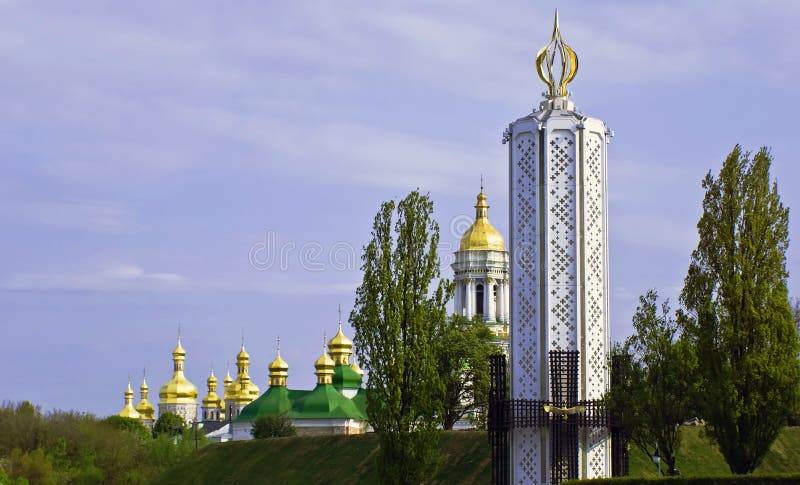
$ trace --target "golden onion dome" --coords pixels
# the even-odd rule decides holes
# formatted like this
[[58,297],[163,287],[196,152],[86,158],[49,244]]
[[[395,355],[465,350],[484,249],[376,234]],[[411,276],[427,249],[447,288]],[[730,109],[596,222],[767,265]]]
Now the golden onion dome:
[[325,352],[320,358],[316,360],[314,365],[315,369],[320,370],[331,368],[331,370],[334,366],[334,362],[332,358]]
[[240,351],[237,355],[237,362],[245,361],[249,361],[250,357],[246,350],[245,349],[244,343],[243,343]]
[[187,379],[184,374],[184,363],[186,352],[183,348],[179,339],[177,347],[173,351],[174,372],[173,377],[162,386],[159,393],[160,400],[159,404],[196,404],[196,400],[198,393],[196,386]]
[[136,411],[141,415],[141,419],[146,420],[153,420],[155,416],[155,409],[153,405],[148,401],[149,388],[146,382],[146,378],[144,378],[140,387],[141,396],[141,400],[135,407]]
[[331,384],[334,373],[335,361],[324,351],[322,355],[314,364],[316,371],[315,373],[318,378],[317,383],[320,384]]
[[491,224],[488,219],[488,209],[487,198],[482,189],[477,198],[477,204],[474,206],[476,210],[476,217],[472,226],[465,232],[460,241],[460,251],[483,250],[504,251],[506,250],[503,236]]
[[117,414],[122,417],[137,419],[140,419],[140,415],[138,411],[133,407],[133,402],[134,394],[131,388],[129,380],[127,388],[124,394],[124,406],[122,410]]
[[186,356],[186,352],[184,348],[182,347],[180,338],[179,337],[177,345],[173,351],[172,352],[173,357],[184,357]]
[[276,358],[269,364],[268,369],[271,371],[288,371],[289,366],[287,362],[283,360],[279,353]]
[[220,408],[224,407],[224,402],[216,393],[216,389],[218,381],[212,368],[212,370],[207,380],[208,393],[206,397],[202,401],[204,407],[209,408]]
[[339,328],[337,334],[329,341],[328,346],[331,351],[338,350],[347,350],[352,349],[353,345],[352,341],[347,337],[343,334],[342,330],[341,323],[339,323]]

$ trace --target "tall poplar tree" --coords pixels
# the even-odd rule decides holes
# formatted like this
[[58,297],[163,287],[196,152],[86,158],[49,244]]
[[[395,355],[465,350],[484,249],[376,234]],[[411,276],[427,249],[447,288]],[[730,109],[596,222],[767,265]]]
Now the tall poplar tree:
[[702,184],[706,192],[703,202],[703,214],[698,223],[699,241],[693,255],[680,299],[688,313],[682,320],[683,328],[695,347],[701,383],[697,399],[710,436],[716,441],[732,472],[740,474],[753,472],[759,465],[793,408],[798,394],[798,338],[787,296],[785,255],[788,245],[788,209],[782,205],[776,183],[770,183],[771,155],[765,147],[752,156],[737,145],[728,156],[717,178],[708,173]]
[[378,462],[379,475],[382,483],[403,484],[419,484],[434,474],[438,463],[440,431],[437,426],[442,410],[443,382],[437,371],[436,330],[444,324],[447,315],[445,305],[452,291],[450,282],[439,279],[431,293],[432,282],[440,277],[437,247],[439,240],[439,226],[432,218],[433,204],[429,197],[414,191],[396,205],[394,201],[384,202],[374,220],[371,242],[365,246],[362,258],[363,282],[357,291],[355,304],[350,320],[355,330],[355,346],[358,357],[368,375],[367,388],[367,412],[370,423],[378,436],[380,447]]

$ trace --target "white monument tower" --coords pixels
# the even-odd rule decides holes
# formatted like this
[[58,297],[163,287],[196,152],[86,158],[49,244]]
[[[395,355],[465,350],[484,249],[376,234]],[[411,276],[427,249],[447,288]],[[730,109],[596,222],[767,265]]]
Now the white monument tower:
[[[578,60],[574,51],[562,40],[556,11],[553,33],[549,44],[540,50],[536,58],[538,75],[549,88],[538,110],[511,123],[504,135],[503,142],[509,144],[510,180],[511,338],[510,399],[552,403],[542,406],[552,425],[518,426],[511,430],[511,482],[515,484],[535,484],[556,483],[570,475],[587,478],[611,476],[611,449],[608,428],[586,426],[582,413],[610,387],[607,357],[609,345],[607,217],[607,143],[611,133],[602,121],[583,115],[569,98],[567,86],[577,72]],[[574,431],[560,428],[562,420],[574,419]],[[565,364],[569,353],[576,363]]]

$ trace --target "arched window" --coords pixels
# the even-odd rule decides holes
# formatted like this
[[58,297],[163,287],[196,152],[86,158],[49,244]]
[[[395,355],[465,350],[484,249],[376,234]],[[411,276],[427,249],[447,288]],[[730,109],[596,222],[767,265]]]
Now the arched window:
[[482,316],[484,313],[484,287],[481,283],[476,286],[476,314]]

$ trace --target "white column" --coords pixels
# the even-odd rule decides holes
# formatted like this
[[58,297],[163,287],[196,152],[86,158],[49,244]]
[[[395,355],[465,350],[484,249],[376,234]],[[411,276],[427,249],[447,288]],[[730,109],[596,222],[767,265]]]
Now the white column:
[[474,281],[470,278],[466,278],[466,292],[467,290],[466,299],[466,317],[471,319],[474,313]]
[[504,280],[501,279],[497,281],[498,290],[497,295],[496,321],[500,322],[505,322],[505,297]]
[[504,321],[510,323],[510,305],[509,300],[510,302],[509,280],[504,278],[503,282],[504,294],[504,301],[503,306],[504,304]]
[[494,288],[495,280],[489,277],[485,281],[485,290],[484,297],[486,302],[484,307],[485,309],[484,321],[496,321],[496,307],[494,297]]

